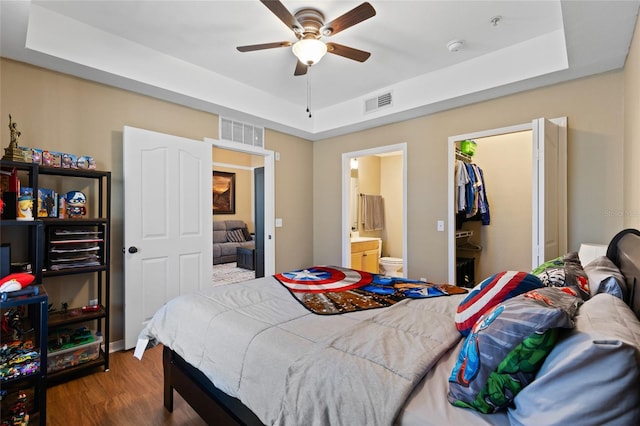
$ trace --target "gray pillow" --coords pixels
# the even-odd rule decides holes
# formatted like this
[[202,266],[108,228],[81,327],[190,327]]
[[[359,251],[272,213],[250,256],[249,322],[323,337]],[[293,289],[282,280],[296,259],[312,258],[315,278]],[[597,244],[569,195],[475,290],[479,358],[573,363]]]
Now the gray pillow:
[[601,425],[606,424],[627,425],[636,424],[640,416],[640,332],[640,322],[630,308],[619,299],[609,294],[598,294],[580,307],[576,320],[576,327],[560,340],[545,360],[534,381],[522,390],[514,399],[515,407],[510,407],[508,413],[511,424],[578,425]]
[[624,277],[617,266],[611,260],[605,256],[600,256],[584,266],[584,270],[588,277],[591,295],[594,296],[599,293],[609,293],[621,299],[626,302],[628,301],[628,291]]

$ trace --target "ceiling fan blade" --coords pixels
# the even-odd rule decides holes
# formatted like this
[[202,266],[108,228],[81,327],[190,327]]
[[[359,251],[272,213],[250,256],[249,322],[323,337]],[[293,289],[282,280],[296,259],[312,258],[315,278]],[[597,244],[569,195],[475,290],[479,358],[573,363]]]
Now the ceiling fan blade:
[[359,23],[376,15],[376,11],[370,3],[366,2],[360,5],[323,26],[321,30],[321,33],[326,36],[332,36],[346,29]]
[[285,41],[283,42],[278,42],[259,44],[254,45],[238,46],[237,50],[241,52],[245,52],[259,50],[274,48],[287,47],[291,46],[293,42]]
[[335,54],[350,59],[357,61],[362,62],[366,61],[371,55],[371,53],[353,48],[346,46],[334,43],[327,43],[327,52]]
[[307,73],[308,67],[308,66],[304,64],[300,61],[298,59],[294,73],[294,76],[304,75]]
[[279,0],[260,0],[263,4],[283,22],[287,27],[295,32],[302,31],[302,26],[295,17],[289,11]]

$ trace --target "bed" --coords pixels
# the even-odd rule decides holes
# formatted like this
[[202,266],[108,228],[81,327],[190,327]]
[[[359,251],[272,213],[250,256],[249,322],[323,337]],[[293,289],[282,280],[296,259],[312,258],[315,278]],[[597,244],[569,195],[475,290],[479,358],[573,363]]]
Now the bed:
[[[473,294],[457,294],[425,299],[404,299],[384,309],[358,310],[337,315],[319,315],[309,312],[274,276],[208,289],[195,294],[178,297],[159,310],[141,334],[135,356],[141,356],[146,346],[163,343],[164,385],[164,406],[172,412],[174,390],[179,392],[208,424],[273,425],[304,424],[330,425],[527,424],[635,424],[640,416],[640,297],[636,282],[640,274],[640,232],[630,229],[619,232],[610,242],[606,257],[585,265],[582,288],[590,293],[576,304],[562,291],[569,307],[563,310],[562,321],[543,334],[555,339],[527,382],[497,413],[484,413],[477,409],[455,407],[452,401],[457,401],[452,380],[470,343],[488,340],[477,321],[466,337],[461,336],[461,307]],[[525,297],[531,303],[548,298],[549,287],[533,290],[537,297]],[[502,302],[507,312],[510,307],[532,291]],[[497,309],[493,307],[479,318],[484,319]],[[567,281],[571,274],[565,266],[566,276]]]

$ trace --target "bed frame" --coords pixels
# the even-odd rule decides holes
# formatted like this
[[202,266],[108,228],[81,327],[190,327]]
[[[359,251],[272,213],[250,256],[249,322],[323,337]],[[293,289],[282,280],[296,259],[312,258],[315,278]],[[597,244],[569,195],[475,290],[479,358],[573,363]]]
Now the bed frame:
[[[163,354],[164,382],[164,405],[169,412],[173,412],[173,394],[174,388],[208,424],[223,425],[263,425],[257,416],[236,398],[231,397],[215,387],[205,375],[182,358],[168,347],[164,347]],[[608,246],[607,255],[618,267],[623,274],[631,291],[627,303],[640,319],[640,291],[637,287],[637,283],[640,276],[640,231],[633,229],[626,229],[615,235]]]
[[163,350],[164,392],[164,405],[169,412],[173,412],[173,391],[176,390],[202,418],[207,424],[224,426],[231,425],[241,425],[262,426],[263,424],[254,413],[237,399],[230,396],[215,387],[203,373],[188,363],[174,351],[165,346]]

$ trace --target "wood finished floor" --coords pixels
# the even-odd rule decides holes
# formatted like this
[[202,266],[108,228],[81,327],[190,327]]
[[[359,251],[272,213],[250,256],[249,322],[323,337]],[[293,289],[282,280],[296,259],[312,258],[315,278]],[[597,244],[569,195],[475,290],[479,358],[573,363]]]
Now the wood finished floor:
[[133,351],[114,352],[110,356],[110,370],[106,372],[98,370],[94,373],[47,389],[47,426],[92,425],[153,425],[200,426],[206,424],[182,398],[178,393],[174,391],[174,410],[171,414],[164,408],[163,399],[162,345],[146,350],[142,360],[133,357]]

